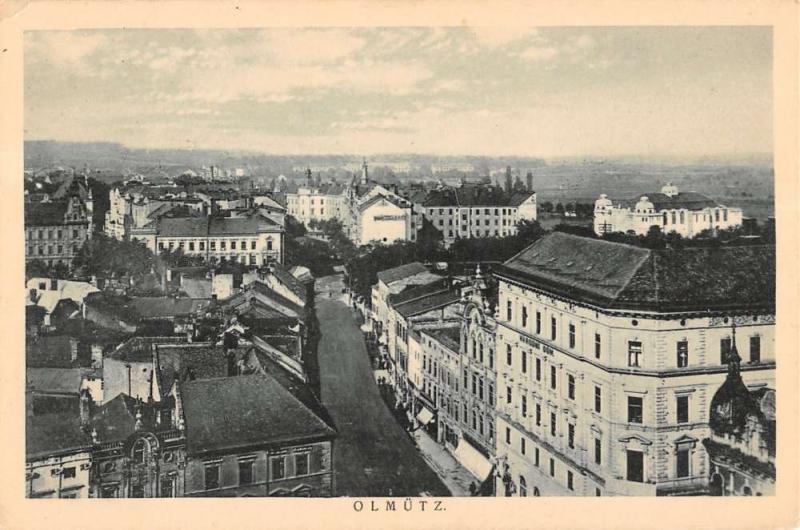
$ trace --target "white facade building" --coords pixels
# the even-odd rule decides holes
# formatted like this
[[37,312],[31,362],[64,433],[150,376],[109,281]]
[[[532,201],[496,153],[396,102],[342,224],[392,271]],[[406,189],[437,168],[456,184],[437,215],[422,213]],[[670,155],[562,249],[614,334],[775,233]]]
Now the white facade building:
[[702,440],[710,436],[709,420],[711,399],[726,377],[728,354],[736,343],[742,358],[740,375],[749,388],[774,387],[775,255],[773,246],[755,246],[655,251],[555,232],[535,243],[494,271],[500,285],[497,319],[497,422],[498,494],[525,496],[552,495],[669,495],[707,492],[712,469]]
[[651,193],[641,196],[638,200],[614,202],[603,193],[595,203],[594,232],[599,235],[612,232],[633,232],[640,235],[646,235],[652,225],[659,227],[663,233],[675,232],[685,237],[694,237],[704,230],[725,229],[742,225],[742,209],[724,206],[700,194],[693,192],[679,192],[676,186],[668,184],[658,193]]

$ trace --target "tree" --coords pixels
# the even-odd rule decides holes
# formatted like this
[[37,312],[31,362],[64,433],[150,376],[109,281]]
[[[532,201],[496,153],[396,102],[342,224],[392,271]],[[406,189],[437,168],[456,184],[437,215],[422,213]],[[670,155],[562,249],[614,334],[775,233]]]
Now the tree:
[[136,241],[120,241],[99,232],[84,243],[73,262],[74,268],[85,274],[103,277],[114,276],[140,276],[151,272],[155,264],[155,256],[143,243]]
[[560,202],[556,204],[555,209],[555,213],[558,215],[563,215],[564,213],[564,207]]
[[299,237],[306,235],[307,231],[306,227],[293,216],[287,214],[285,220],[285,235],[287,239],[291,239]]

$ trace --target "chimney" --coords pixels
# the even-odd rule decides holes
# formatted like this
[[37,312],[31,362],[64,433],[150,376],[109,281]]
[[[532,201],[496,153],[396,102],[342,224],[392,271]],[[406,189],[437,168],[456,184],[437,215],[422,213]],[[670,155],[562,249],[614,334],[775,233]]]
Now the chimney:
[[137,402],[135,414],[135,423],[134,427],[135,431],[139,431],[143,429],[143,417],[141,407],[141,403]]
[[533,192],[533,176],[532,171],[528,170],[526,177],[526,188],[528,192]]
[[237,375],[237,372],[235,359],[235,355],[232,350],[226,351],[227,369],[227,376],[229,377]]

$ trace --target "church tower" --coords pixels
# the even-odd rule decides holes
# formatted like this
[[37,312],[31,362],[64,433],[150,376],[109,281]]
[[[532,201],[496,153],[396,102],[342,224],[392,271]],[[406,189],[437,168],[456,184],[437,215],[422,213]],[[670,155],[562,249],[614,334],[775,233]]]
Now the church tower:
[[362,167],[361,184],[365,185],[368,184],[369,180],[368,171],[368,166],[365,158],[364,157]]

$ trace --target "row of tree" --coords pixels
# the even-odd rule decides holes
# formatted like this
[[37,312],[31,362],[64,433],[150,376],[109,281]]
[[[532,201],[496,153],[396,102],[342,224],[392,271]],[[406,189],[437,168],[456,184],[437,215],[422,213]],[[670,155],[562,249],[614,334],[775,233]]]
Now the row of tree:
[[559,202],[554,204],[552,201],[544,201],[538,205],[539,211],[550,214],[563,215],[568,213],[580,218],[591,218],[594,214],[594,205],[590,203],[586,203],[572,202],[564,204]]

